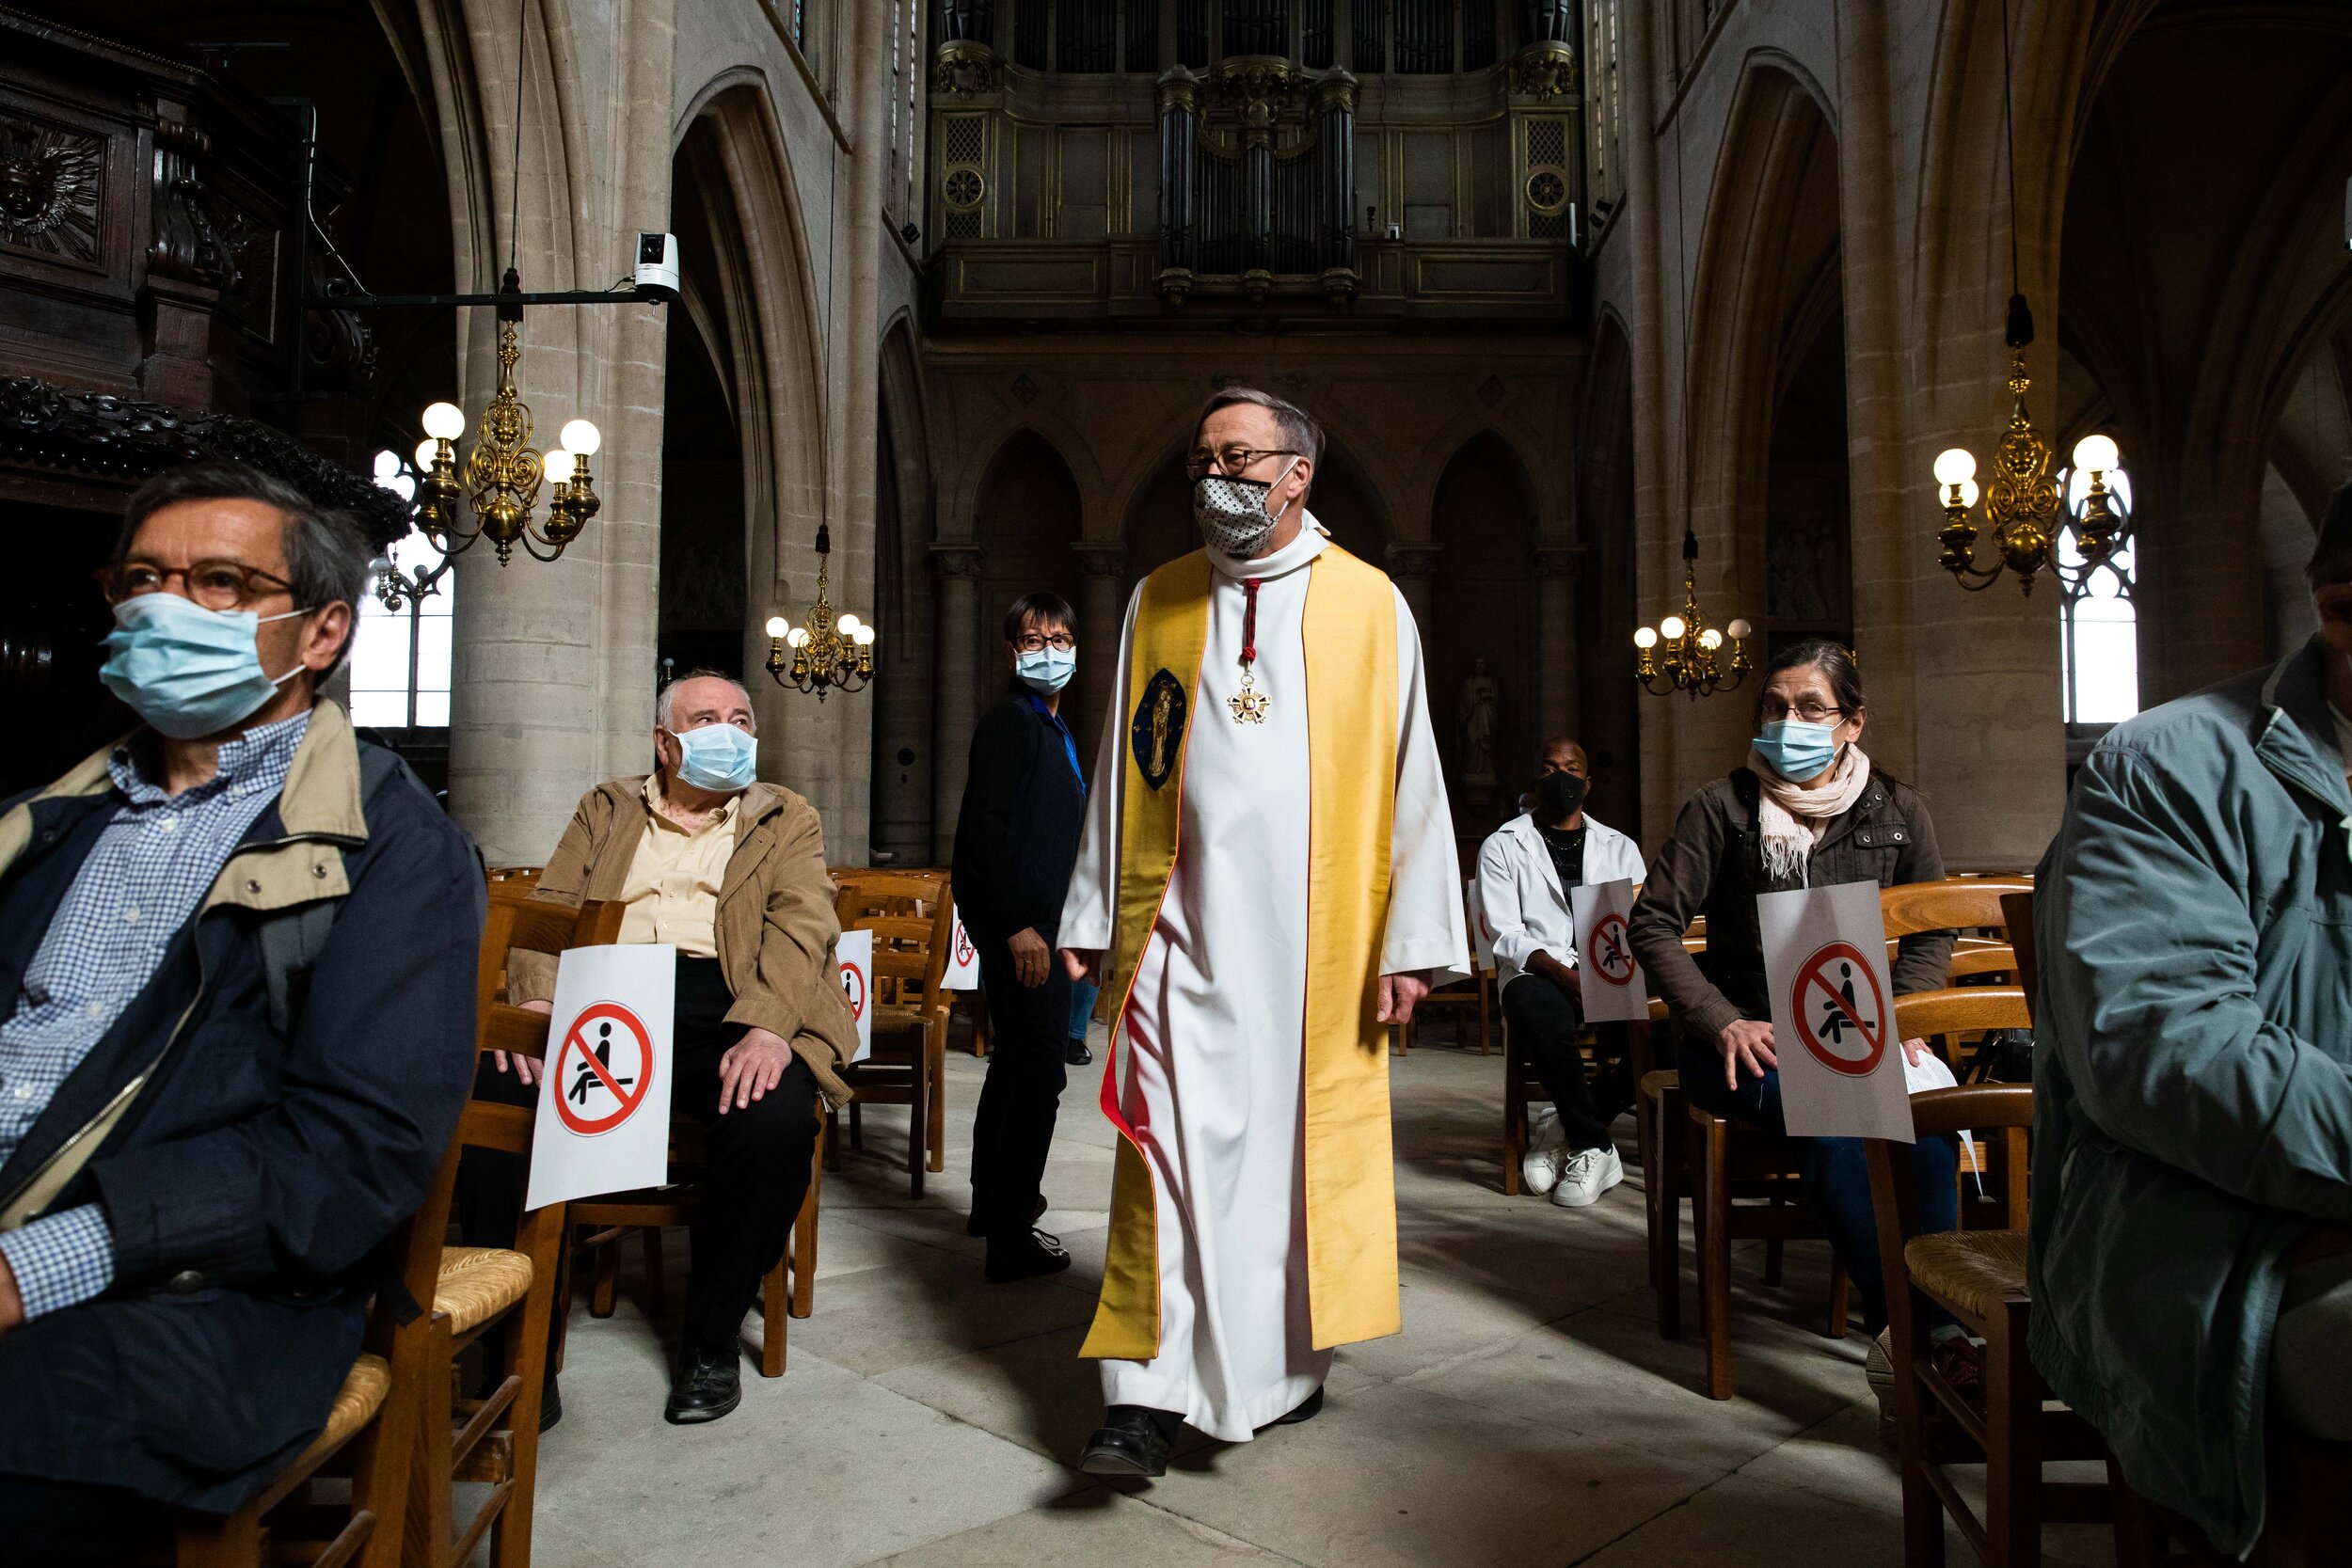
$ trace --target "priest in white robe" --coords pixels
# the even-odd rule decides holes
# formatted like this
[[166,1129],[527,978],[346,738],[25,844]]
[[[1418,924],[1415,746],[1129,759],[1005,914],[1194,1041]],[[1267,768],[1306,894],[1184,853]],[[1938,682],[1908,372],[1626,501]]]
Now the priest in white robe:
[[1181,1422],[1227,1442],[1316,1414],[1334,1347],[1400,1328],[1386,1037],[1430,986],[1468,974],[1461,878],[1410,610],[1384,574],[1334,546],[1304,506],[1323,437],[1312,419],[1279,397],[1231,388],[1207,405],[1191,446],[1195,518],[1210,546],[1159,569],[1135,594],[1121,636],[1119,680],[1060,936],[1073,974],[1100,974],[1111,1038],[1102,1102],[1120,1132],[1103,1298],[1082,1354],[1101,1359],[1108,1415],[1080,1462],[1095,1475],[1157,1476]]

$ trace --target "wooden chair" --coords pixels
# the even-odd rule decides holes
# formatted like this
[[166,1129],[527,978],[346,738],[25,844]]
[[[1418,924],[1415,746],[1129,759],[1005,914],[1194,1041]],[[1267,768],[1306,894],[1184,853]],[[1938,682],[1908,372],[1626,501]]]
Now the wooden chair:
[[[1466,1011],[1474,1006],[1476,1010],[1482,1056],[1490,1054],[1492,1043],[1492,1013],[1495,998],[1495,969],[1477,965],[1473,943],[1471,977],[1431,991],[1417,1005],[1413,1018],[1399,1029],[1401,1053],[1407,1054],[1416,1041],[1425,1014],[1434,1008],[1442,1011]],[[1469,881],[1465,880],[1465,904],[1467,912]]]
[[[572,1203],[570,1215],[577,1229],[572,1257],[586,1259],[591,1284],[590,1316],[610,1319],[616,1307],[619,1244],[631,1229],[642,1233],[651,1318],[666,1315],[666,1287],[661,1247],[663,1228],[691,1224],[701,1196],[692,1178],[704,1163],[698,1124],[691,1117],[673,1117],[670,1185],[598,1196]],[[827,1105],[818,1099],[818,1133],[811,1157],[811,1180],[785,1253],[761,1283],[762,1329],[758,1368],[763,1377],[777,1378],[787,1370],[789,1318],[809,1316],[813,1308]]]
[[[836,885],[835,912],[844,931],[852,929],[851,921],[866,916],[930,917],[943,902],[952,913],[952,887],[947,872],[938,869],[893,870],[839,868],[833,871]],[[971,1054],[985,1057],[989,1048],[989,1022],[983,992],[968,992],[971,1022]],[[944,1106],[944,1052],[940,1070],[930,1085],[928,1097]],[[852,1147],[862,1146],[862,1125],[852,1105]],[[952,1013],[956,996],[946,996],[946,1006]],[[934,1134],[933,1151],[943,1147]],[[943,1168],[935,1159],[930,1169]],[[944,1121],[935,1120],[935,1127],[944,1129]]]
[[[177,1524],[173,1558],[179,1568],[258,1568],[279,1561],[301,1561],[314,1568],[392,1568],[401,1561],[420,1415],[434,1370],[431,1323],[421,1312],[401,1323],[401,1307],[431,1298],[436,1289],[458,1148],[453,1143],[422,1207],[394,1233],[389,1255],[398,1257],[405,1301],[382,1292],[370,1308],[361,1352],[336,1396],[320,1434],[258,1494],[227,1516],[183,1513]],[[326,1473],[350,1476],[350,1502],[339,1510],[307,1503],[309,1481]]]
[[[1979,1085],[1922,1093],[1912,1100],[1915,1132],[1920,1138],[1986,1131],[1997,1132],[1998,1202],[2009,1223],[2002,1227],[1922,1236],[1910,1149],[1887,1140],[1868,1139],[1867,1148],[1888,1305],[1908,1568],[1934,1568],[1943,1561],[1947,1513],[1989,1568],[2028,1568],[2039,1562],[2042,1522],[2092,1522],[2109,1517],[2105,1485],[2046,1481],[2044,1462],[2105,1458],[2098,1433],[2071,1410],[2044,1407],[2045,1390],[2026,1353],[2031,1302],[2026,1280],[2027,1132],[2033,1117],[2029,1085]],[[1983,1342],[1980,1405],[1938,1371],[1929,1352],[1928,1314],[1936,1306]],[[1897,1024],[1906,1038],[1931,1035],[1954,991],[1897,999]],[[1949,1467],[1969,1463],[1985,1466],[1985,1506],[1980,1516],[1961,1495]]]
[[[852,1094],[848,1119],[850,1148],[862,1147],[862,1107],[866,1104],[904,1104],[910,1106],[909,1164],[911,1195],[922,1196],[926,1170],[944,1169],[945,1057],[949,995],[942,986],[951,932],[949,903],[944,893],[933,899],[930,916],[859,914],[842,920],[844,931],[866,929],[874,932],[873,994],[869,1001],[873,1047],[870,1058],[843,1071]],[[827,1159],[838,1167],[838,1128],[825,1142]]]
[[1965,934],[2004,936],[2008,926],[2002,901],[2010,895],[2032,891],[2031,878],[1980,876],[1900,884],[1882,889],[1881,902],[1886,935],[1890,940],[1922,931],[1949,929]]
[[[559,1202],[521,1213],[513,1248],[453,1246],[442,1249],[427,1318],[431,1338],[408,1513],[406,1560],[414,1568],[455,1568],[469,1561],[486,1532],[493,1568],[529,1568],[539,1422],[553,1304],[561,1268],[565,1207]],[[548,1015],[500,1001],[510,947],[549,952],[616,942],[625,908],[617,902],[588,901],[577,906],[500,899],[492,901],[478,965],[478,1054],[500,1051],[546,1062],[550,1024]],[[445,1164],[435,1199],[445,1217],[456,1181],[457,1154],[471,1147],[529,1160],[536,1109],[474,1100],[464,1110],[453,1156]],[[453,1392],[460,1354],[500,1323],[506,1323],[497,1386],[485,1399],[460,1399]],[[455,1484],[486,1481],[489,1490],[461,1528],[454,1519]]]

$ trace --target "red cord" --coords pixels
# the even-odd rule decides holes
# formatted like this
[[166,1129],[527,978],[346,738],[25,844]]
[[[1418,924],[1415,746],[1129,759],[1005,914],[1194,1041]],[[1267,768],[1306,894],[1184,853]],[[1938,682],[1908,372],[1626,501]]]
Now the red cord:
[[1245,581],[1246,604],[1242,658],[1246,668],[1254,664],[1256,655],[1255,644],[1255,633],[1258,595],[1262,579],[1251,578]]

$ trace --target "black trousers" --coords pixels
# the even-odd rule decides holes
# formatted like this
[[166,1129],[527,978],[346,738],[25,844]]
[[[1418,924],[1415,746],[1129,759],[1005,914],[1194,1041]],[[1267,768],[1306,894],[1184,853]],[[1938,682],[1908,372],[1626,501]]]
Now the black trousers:
[[17,1568],[62,1568],[68,1564],[105,1568],[138,1560],[143,1551],[168,1543],[173,1516],[171,1509],[122,1488],[0,1475],[0,1559]]
[[[722,1058],[745,1032],[723,1018],[732,1002],[716,960],[681,957],[676,967],[672,1115],[694,1117],[701,1130],[707,1163],[695,1180],[700,1195],[691,1230],[691,1266],[686,1297],[685,1328],[688,1342],[716,1348],[733,1343],[766,1275],[782,1256],[809,1184],[817,1132],[815,1082],[806,1065],[795,1056],[776,1086],[748,1107],[719,1112],[719,1070]],[[529,1170],[519,1157],[469,1149],[460,1168],[460,1231],[469,1245],[511,1245],[522,1207]],[[535,1094],[485,1060],[477,1078],[477,1092],[484,1098],[529,1105]]]
[[1071,1005],[1070,982],[1056,955],[1050,961],[1047,981],[1034,989],[1019,983],[1010,952],[981,952],[980,966],[991,1027],[992,1053],[975,1117],[973,1138],[973,1212],[993,1246],[1015,1244],[1029,1234],[1064,1086]]
[[1556,1107],[1566,1148],[1576,1150],[1613,1148],[1609,1124],[1632,1102],[1632,1097],[1614,1072],[1598,1085],[1592,1082],[1576,1040],[1582,1024],[1581,1000],[1540,974],[1524,974],[1512,979],[1504,989],[1501,1002],[1514,1039],[1519,1043]]

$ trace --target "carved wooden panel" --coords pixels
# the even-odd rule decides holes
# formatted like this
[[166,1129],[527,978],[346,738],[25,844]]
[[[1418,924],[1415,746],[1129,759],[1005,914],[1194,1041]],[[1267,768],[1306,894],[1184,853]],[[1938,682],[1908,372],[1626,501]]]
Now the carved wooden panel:
[[106,146],[100,136],[9,110],[0,112],[0,245],[94,268],[103,266],[103,222]]

